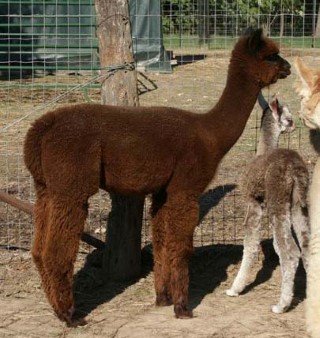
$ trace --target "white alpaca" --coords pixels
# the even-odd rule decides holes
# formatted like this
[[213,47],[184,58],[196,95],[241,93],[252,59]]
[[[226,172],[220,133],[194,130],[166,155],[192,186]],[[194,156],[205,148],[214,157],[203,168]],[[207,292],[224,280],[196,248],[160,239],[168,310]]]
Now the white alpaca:
[[[310,221],[311,229],[310,248],[309,265],[307,275],[306,319],[307,329],[312,338],[319,338],[320,336],[320,275],[320,156],[314,168],[310,190]],[[301,106],[300,115],[307,127],[310,128],[310,139],[317,152],[320,153],[320,74],[320,70],[312,69],[306,66],[300,58],[296,58],[295,65],[301,82],[297,88],[297,92],[301,95]]]
[[[284,132],[291,132],[295,129],[291,114],[286,106],[281,106],[276,98],[269,105],[260,93],[258,100],[263,110],[260,138],[255,159],[250,163],[244,176],[243,187],[247,198],[248,208],[245,223],[245,232],[243,257],[240,269],[232,286],[226,293],[230,296],[238,296],[243,290],[247,284],[248,275],[259,248],[260,238],[261,219],[264,207],[267,209],[273,232],[273,242],[275,250],[279,257],[282,275],[281,295],[277,304],[272,306],[272,312],[277,313],[285,312],[291,304],[293,296],[294,277],[301,257],[306,268],[307,264],[307,253],[309,238],[309,229],[307,203],[308,171],[304,162],[297,152],[287,149],[278,149],[279,135]],[[292,233],[292,227],[298,240],[300,249],[296,243]]]

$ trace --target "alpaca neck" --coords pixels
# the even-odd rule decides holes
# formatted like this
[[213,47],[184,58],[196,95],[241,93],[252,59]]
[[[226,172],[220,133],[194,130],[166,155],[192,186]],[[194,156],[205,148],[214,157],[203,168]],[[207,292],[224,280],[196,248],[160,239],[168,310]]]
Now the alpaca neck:
[[279,139],[281,132],[281,131],[277,123],[274,119],[270,110],[269,108],[266,112],[265,110],[262,120],[260,135],[257,150],[257,156],[262,155],[273,150],[278,148]]
[[268,110],[264,112],[264,115],[262,119],[262,122],[260,134],[256,155],[262,155],[269,152],[273,151],[273,150],[278,148],[278,143],[281,132],[281,131],[277,123],[274,119],[270,110],[268,108]]
[[243,67],[243,65],[231,60],[226,86],[217,104],[206,115],[206,127],[210,131],[211,141],[219,148],[221,156],[225,155],[240,137],[244,129],[251,112],[257,99],[258,94],[261,88],[258,83],[253,81]]

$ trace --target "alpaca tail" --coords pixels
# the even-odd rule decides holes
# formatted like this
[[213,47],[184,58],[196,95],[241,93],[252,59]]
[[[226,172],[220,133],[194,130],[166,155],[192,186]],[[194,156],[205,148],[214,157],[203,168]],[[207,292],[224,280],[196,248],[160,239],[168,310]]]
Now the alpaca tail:
[[34,122],[28,131],[25,138],[24,147],[24,161],[27,168],[30,172],[33,177],[34,181],[38,184],[45,185],[45,181],[42,168],[41,161],[41,155],[42,141],[43,137],[47,130],[51,127],[54,122],[54,114],[46,114]]
[[295,165],[295,174],[293,177],[294,182],[293,187],[292,197],[293,201],[293,205],[299,205],[302,207],[307,207],[307,198],[309,183],[309,174],[307,169],[302,159]]

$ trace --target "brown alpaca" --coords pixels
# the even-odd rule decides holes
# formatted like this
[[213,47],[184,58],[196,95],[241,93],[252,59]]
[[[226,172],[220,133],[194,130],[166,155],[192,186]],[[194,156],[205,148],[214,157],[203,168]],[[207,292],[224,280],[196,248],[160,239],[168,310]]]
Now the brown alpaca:
[[58,109],[39,118],[28,131],[24,148],[25,162],[34,179],[37,196],[35,208],[35,237],[32,253],[43,282],[48,299],[59,317],[73,325],[73,300],[72,287],[73,267],[78,248],[79,240],[87,214],[87,199],[101,188],[113,193],[125,195],[139,195],[152,194],[152,219],[156,305],[168,305],[173,303],[175,315],[180,318],[191,317],[192,313],[188,308],[188,292],[189,282],[188,269],[189,257],[193,250],[193,233],[198,221],[199,214],[198,199],[213,178],[219,162],[241,136],[260,89],[290,75],[290,64],[278,55],[279,49],[271,40],[265,37],[260,29],[248,33],[239,39],[233,50],[230,62],[226,87],[216,106],[207,113],[202,115],[167,107],[124,107],[84,104]]
[[[293,132],[294,126],[291,114],[286,106],[281,106],[277,99],[273,100],[269,107],[261,94],[259,98],[259,102],[263,109],[261,131],[256,158],[249,164],[244,176],[243,186],[247,199],[248,208],[245,223],[245,233],[243,258],[240,269],[232,286],[226,293],[230,296],[237,296],[244,290],[253,261],[257,255],[260,241],[261,219],[264,207],[268,210],[268,215],[272,226],[274,247],[279,257],[282,275],[281,295],[278,304],[272,306],[272,312],[277,313],[285,312],[291,304],[293,295],[294,278],[301,255],[305,269],[307,266],[307,253],[310,233],[308,219],[307,199],[308,177],[308,170],[303,160],[297,152],[287,149],[278,149],[278,142],[280,134],[284,132]],[[293,236],[291,226],[294,231],[298,240],[300,249],[297,245]]]

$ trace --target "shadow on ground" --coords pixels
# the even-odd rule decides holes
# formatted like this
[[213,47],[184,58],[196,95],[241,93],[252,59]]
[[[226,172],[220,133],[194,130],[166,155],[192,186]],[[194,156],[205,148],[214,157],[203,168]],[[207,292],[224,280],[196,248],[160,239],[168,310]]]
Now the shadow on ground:
[[[195,248],[195,252],[190,261],[190,283],[189,300],[191,309],[196,308],[202,301],[205,296],[215,291],[228,277],[227,270],[230,265],[239,263],[242,257],[243,245],[221,244],[216,244]],[[98,306],[109,301],[121,293],[128,287],[137,281],[117,282],[113,281],[105,282],[102,274],[100,253],[96,251],[88,256],[87,262],[83,268],[75,275],[75,292],[76,306],[79,311],[78,316],[85,316]],[[278,265],[278,258],[273,249],[272,240],[264,240],[262,245],[264,257],[261,263],[261,268],[253,282],[247,286],[243,293],[254,292],[254,288],[268,281],[271,277],[273,272]],[[290,310],[296,307],[305,298],[306,276],[303,268],[300,265],[295,280],[294,300]],[[149,244],[142,251],[142,272],[140,278],[146,277],[152,270],[153,262],[152,249]]]
[[215,188],[207,191],[200,197],[199,202],[200,207],[199,216],[199,225],[203,219],[213,207],[215,207],[228,193],[232,191],[236,188],[236,184],[225,184],[227,185],[222,185]]
[[[191,261],[190,270],[190,302],[191,308],[197,307],[206,295],[213,292],[223,282],[228,279],[227,270],[230,265],[240,263],[242,256],[243,245],[209,245],[211,246],[197,248]],[[248,285],[242,293],[243,295],[249,292],[254,292],[254,288],[265,283],[271,278],[274,271],[279,264],[279,260],[273,248],[272,240],[265,240],[261,243],[263,255],[260,268],[253,282]],[[306,275],[301,263],[300,263],[295,279],[294,298],[290,310],[296,307],[299,303],[305,299],[306,281]],[[230,287],[235,277],[230,278]]]
[[[268,281],[271,277],[274,271],[279,264],[279,259],[273,248],[272,239],[268,239],[261,242],[262,249],[264,256],[261,268],[257,274],[255,280],[246,287],[242,293],[245,294],[252,290],[259,285],[264,283]],[[306,274],[302,264],[301,259],[299,264],[295,278],[294,291],[294,297],[291,305],[289,311],[293,309],[301,302],[305,299],[306,295]]]
[[177,65],[183,65],[192,63],[203,60],[207,57],[206,56],[205,54],[192,54],[188,55],[176,55],[175,58]]
[[77,310],[75,317],[83,317],[87,315],[98,306],[109,301],[118,295],[122,293],[125,289],[134,284],[141,278],[145,277],[152,271],[153,263],[152,251],[150,246],[146,246],[141,253],[141,266],[142,270],[138,279],[126,281],[108,281],[102,269],[103,251],[101,250],[95,250],[87,256],[86,262],[83,268],[76,273],[74,277],[74,288],[75,306]]
[[[238,264],[241,260],[242,256],[243,246],[231,244],[218,244],[205,246],[195,248],[194,253],[190,261],[190,285],[189,300],[191,309],[196,308],[202,301],[205,296],[211,293],[225,281],[228,277],[227,271],[230,265]],[[102,270],[102,251],[96,250],[87,256],[86,262],[83,268],[75,275],[74,282],[75,304],[78,311],[78,315],[82,317],[87,315],[98,306],[109,301],[121,293],[131,285],[135,284],[137,280],[133,280],[125,282],[111,281],[107,281]],[[272,240],[265,240],[261,242],[262,247],[263,257],[261,261],[261,268],[257,274],[255,280],[245,288],[243,294],[253,290],[257,286],[266,282],[270,279],[279,262],[278,257],[273,250]],[[235,185],[229,185],[225,186],[221,186],[209,191],[200,198],[200,220],[204,217],[211,208],[218,204],[222,198],[236,187]],[[291,308],[293,308],[305,298],[306,276],[303,268],[300,266],[297,273],[295,281],[295,297]],[[138,279],[146,277],[152,270],[153,266],[152,245],[146,245],[142,251],[142,272]]]
[[[122,293],[125,289],[136,282],[135,280],[123,282],[107,281],[102,271],[102,258],[103,252],[100,250],[96,250],[87,256],[86,262],[84,266],[74,277],[74,282],[75,304],[78,312],[76,315],[80,317],[85,316],[99,305],[108,301],[117,295]],[[231,184],[216,187],[203,194],[199,200],[200,209],[199,216],[199,223],[203,219],[210,209],[217,205],[224,197],[228,193],[234,189],[237,185]],[[148,244],[142,251],[142,272],[139,278],[143,278],[152,270],[153,266],[152,247]],[[215,255],[219,255],[219,248],[215,247],[214,252],[209,255],[210,249],[201,248],[201,251],[205,257],[201,258],[197,266],[198,268],[204,265],[211,254]],[[237,258],[235,262],[239,260],[241,256],[241,250],[239,249]],[[228,260],[229,264],[233,263],[233,260]],[[222,260],[215,259],[217,262]],[[197,252],[200,248],[194,250]]]

